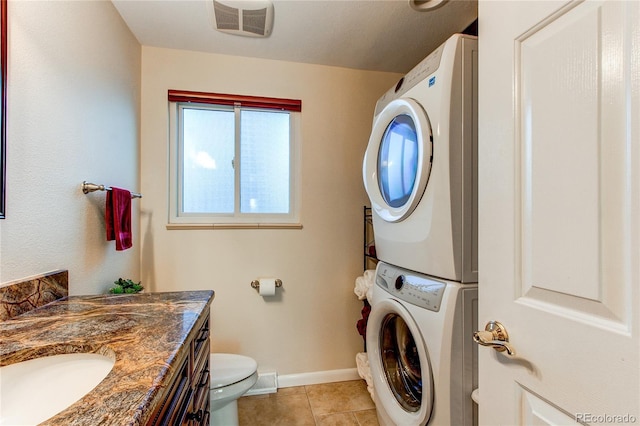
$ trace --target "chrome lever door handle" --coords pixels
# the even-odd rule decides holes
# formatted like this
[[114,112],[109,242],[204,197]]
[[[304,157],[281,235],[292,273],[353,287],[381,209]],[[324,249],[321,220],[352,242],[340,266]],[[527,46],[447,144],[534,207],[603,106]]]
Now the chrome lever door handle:
[[491,321],[487,323],[484,331],[477,331],[473,333],[473,340],[480,345],[492,347],[499,352],[506,352],[507,355],[511,356],[515,356],[516,352],[514,348],[509,343],[508,333],[502,324],[496,321]]

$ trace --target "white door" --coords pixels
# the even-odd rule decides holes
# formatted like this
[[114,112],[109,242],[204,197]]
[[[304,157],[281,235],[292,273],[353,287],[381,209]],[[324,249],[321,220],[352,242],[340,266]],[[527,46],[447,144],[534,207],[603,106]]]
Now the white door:
[[494,319],[504,324],[516,356],[512,358],[489,347],[479,347],[479,420],[481,425],[603,424],[640,424],[640,1],[596,1],[574,2],[540,1],[479,1],[479,327]]

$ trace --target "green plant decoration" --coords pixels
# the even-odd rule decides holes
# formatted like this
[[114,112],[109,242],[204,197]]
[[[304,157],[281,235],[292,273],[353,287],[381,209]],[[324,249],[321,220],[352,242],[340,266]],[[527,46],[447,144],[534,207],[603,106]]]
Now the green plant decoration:
[[120,278],[116,281],[114,281],[115,286],[108,291],[112,294],[130,294],[137,293],[143,290],[143,286],[141,286],[141,282],[136,283],[129,279],[124,279]]

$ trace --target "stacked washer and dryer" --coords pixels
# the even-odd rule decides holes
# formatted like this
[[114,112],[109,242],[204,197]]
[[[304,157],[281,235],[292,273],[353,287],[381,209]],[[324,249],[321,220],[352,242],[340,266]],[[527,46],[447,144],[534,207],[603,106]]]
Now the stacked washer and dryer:
[[477,386],[477,348],[472,338],[477,322],[477,37],[455,34],[407,74],[381,97],[376,106],[371,137],[364,157],[363,172],[364,184],[371,202],[376,251],[379,259],[371,301],[372,309],[368,320],[366,340],[379,422],[382,426],[445,425],[460,426],[477,424],[477,415],[470,395]]

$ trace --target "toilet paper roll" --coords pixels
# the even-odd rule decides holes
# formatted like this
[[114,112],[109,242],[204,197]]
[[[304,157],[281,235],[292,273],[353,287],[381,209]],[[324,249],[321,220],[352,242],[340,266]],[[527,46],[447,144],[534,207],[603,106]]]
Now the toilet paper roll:
[[276,287],[276,278],[260,278],[259,281],[259,294],[262,296],[271,296],[275,295]]

